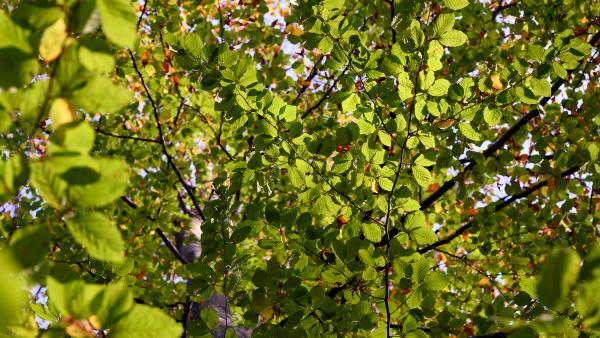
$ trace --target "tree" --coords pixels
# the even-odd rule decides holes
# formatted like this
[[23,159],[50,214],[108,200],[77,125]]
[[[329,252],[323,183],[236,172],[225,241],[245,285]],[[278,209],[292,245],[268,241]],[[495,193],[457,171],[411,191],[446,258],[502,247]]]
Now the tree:
[[[600,2],[593,0],[375,0],[241,1],[15,0],[2,2],[0,16],[0,202],[3,213],[0,231],[0,333],[26,337],[171,337],[236,336],[234,326],[253,331],[253,337],[460,337],[478,335],[482,337],[591,336],[600,333],[600,245],[596,245],[600,228],[600,125],[598,85]],[[191,261],[182,253],[194,217],[201,221],[201,257]],[[193,306],[220,295],[233,320],[223,324],[223,315],[210,306]]]

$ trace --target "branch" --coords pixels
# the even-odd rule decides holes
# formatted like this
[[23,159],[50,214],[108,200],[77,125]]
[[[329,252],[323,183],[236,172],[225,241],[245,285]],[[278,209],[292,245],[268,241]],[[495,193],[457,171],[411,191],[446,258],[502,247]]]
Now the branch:
[[483,335],[471,336],[468,338],[507,338],[509,334],[510,333],[504,332],[494,332],[496,333],[485,334]]
[[187,337],[187,333],[188,319],[190,314],[192,303],[189,296],[190,295],[186,296],[186,301],[184,305],[184,313],[182,314],[182,318],[181,323],[182,321],[183,332],[181,338],[185,338]]
[[179,181],[183,186],[193,203],[195,209],[201,219],[205,221],[205,217],[191,188],[185,181],[179,170],[177,168],[172,157],[169,153],[166,145],[159,116],[158,108],[153,98],[142,74],[138,67],[132,51],[128,50],[135,70],[139,77],[145,92],[151,104],[155,121],[156,122],[159,135],[159,141],[161,145],[163,153],[167,159],[168,163],[175,173]]
[[[156,227],[155,230],[163,242],[178,260],[184,264],[188,264],[189,263],[186,258],[182,255],[159,227]],[[122,196],[121,199],[123,201],[130,207],[133,209],[138,209],[138,206],[126,196]],[[146,216],[146,218],[152,221],[156,220],[151,216]]]
[[99,132],[101,134],[112,137],[122,139],[126,139],[138,141],[155,143],[160,144],[160,141],[153,139],[152,139],[130,136],[113,134],[109,132],[107,132],[99,128],[95,128],[95,131]]
[[313,78],[316,76],[317,72],[317,65],[320,64],[324,57],[323,53],[320,58],[316,61],[310,73],[304,81],[302,87],[295,98],[292,102],[292,105],[295,105],[300,98],[301,98],[308,87]]
[[155,230],[157,233],[161,238],[163,242],[167,247],[180,262],[184,264],[188,264],[189,263],[185,257],[181,254],[173,244],[166,236],[162,230],[158,227],[156,227]]
[[[494,152],[498,150],[515,134],[525,125],[534,118],[540,116],[540,110],[537,107],[525,115],[514,125],[509,129],[495,142],[480,154],[485,158],[490,157]],[[474,159],[470,159],[469,164],[464,168],[462,172],[443,184],[440,188],[425,199],[421,204],[420,210],[424,210],[430,206],[446,192],[454,186],[458,179],[462,177],[465,173],[475,167],[478,162]],[[551,89],[551,95],[540,99],[539,106],[544,106],[556,93],[565,81],[561,77],[554,84]],[[600,30],[592,38],[589,43],[593,46],[600,38]],[[568,71],[569,75],[573,73],[576,69]]]
[[517,1],[515,0],[514,2],[499,6],[493,11],[492,20],[493,21],[495,20],[496,16],[502,12],[504,10],[509,8],[514,7],[517,5]]
[[349,65],[344,68],[344,69],[340,75],[336,78],[332,84],[325,92],[323,96],[316,104],[312,106],[303,113],[301,117],[303,119],[313,111],[319,107],[328,97],[337,83],[340,79],[347,71],[349,67]]
[[[547,179],[534,185],[527,189],[526,189],[495,205],[494,212],[500,211],[507,206],[520,199],[526,197],[536,191],[549,184]],[[422,254],[432,250],[442,245],[445,245],[471,228],[475,225],[475,220],[472,220],[459,228],[453,233],[447,237],[429,245],[422,248],[417,251]],[[565,177],[573,174],[579,170],[581,166],[574,166],[561,173],[561,177]]]
[[138,19],[137,24],[136,26],[139,31],[139,29],[140,25],[143,17],[146,11],[148,0],[146,0],[144,3],[141,13]]

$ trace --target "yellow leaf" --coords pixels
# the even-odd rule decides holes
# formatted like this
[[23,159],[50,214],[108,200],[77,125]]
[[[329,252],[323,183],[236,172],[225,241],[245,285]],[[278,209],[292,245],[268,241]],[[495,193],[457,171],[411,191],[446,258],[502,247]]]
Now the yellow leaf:
[[303,28],[295,24],[289,24],[285,29],[285,31],[289,34],[296,36],[299,36],[303,34],[304,33]]
[[58,98],[53,101],[50,110],[49,115],[52,122],[52,125],[55,130],[62,125],[72,122],[76,119],[76,115],[73,107],[67,99],[63,98]]
[[39,52],[42,58],[47,62],[53,61],[61,54],[63,47],[65,41],[67,37],[67,29],[66,24],[63,18],[60,18],[53,24],[47,28],[45,30],[42,35],[40,43]]
[[492,74],[490,78],[492,83],[492,87],[495,91],[499,91],[503,89],[503,85],[501,81],[500,80],[500,76],[497,74]]
[[454,124],[455,120],[451,119],[436,119],[438,120],[434,122],[436,125],[442,129],[446,129],[450,127]]

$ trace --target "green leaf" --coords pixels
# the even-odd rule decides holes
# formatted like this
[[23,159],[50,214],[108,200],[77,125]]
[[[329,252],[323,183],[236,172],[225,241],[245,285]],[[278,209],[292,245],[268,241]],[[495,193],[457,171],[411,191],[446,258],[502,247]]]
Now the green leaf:
[[114,159],[95,159],[94,161],[97,165],[97,172],[101,175],[98,179],[89,184],[76,186],[71,186],[69,189],[70,201],[80,207],[101,207],[109,204],[124,194],[128,184],[128,167],[122,161]]
[[336,215],[338,210],[339,210],[339,206],[333,202],[333,199],[328,195],[324,194],[319,197],[315,202],[313,206],[315,212],[316,212],[323,215],[328,215],[332,216]]
[[435,36],[439,36],[449,31],[453,28],[455,20],[455,17],[453,13],[444,13],[439,15],[436,19],[433,24],[433,35]]
[[77,152],[84,155],[90,152],[94,144],[95,136],[93,127],[86,121],[82,120],[61,125],[61,126],[52,133],[50,140],[61,147],[61,150],[65,150]]
[[77,319],[85,319],[94,313],[94,302],[102,291],[104,286],[96,284],[86,284],[82,281],[77,279],[64,283],[50,276],[47,279],[47,283],[49,301],[53,304],[62,315],[75,317]]
[[304,188],[306,185],[306,177],[298,168],[289,166],[287,174],[289,179],[293,186],[299,188]]
[[543,46],[532,44],[531,44],[527,46],[527,48],[528,56],[532,59],[536,61],[540,62],[544,60],[544,53],[545,51]]
[[453,10],[459,10],[469,5],[469,1],[467,0],[443,0],[444,5]]
[[34,57],[34,47],[30,44],[32,32],[23,28],[11,20],[4,10],[0,14],[0,63],[3,67],[0,67],[0,88],[6,88],[12,86],[20,86],[30,82],[38,67],[37,62]]
[[452,30],[442,34],[439,39],[439,42],[443,45],[447,47],[457,47],[462,45],[466,42],[467,38],[466,34],[460,31],[456,30]]
[[102,328],[108,328],[112,327],[131,310],[134,304],[133,299],[125,282],[122,279],[121,281],[109,284],[95,297],[93,304],[93,312],[96,316],[97,321],[99,322]]
[[600,281],[598,278],[587,283],[580,285],[578,289],[578,295],[575,302],[576,309],[580,317],[584,319],[583,323],[586,327],[596,329],[596,330],[600,328],[600,294],[597,292],[600,287]]
[[383,131],[379,130],[378,133],[378,137],[382,144],[389,147],[390,146],[391,146],[392,139],[390,135],[387,133]]
[[532,90],[535,95],[545,97],[549,97],[551,94],[551,87],[547,80],[543,79],[531,78],[530,81]]
[[377,181],[378,181],[379,186],[383,189],[387,191],[391,191],[393,184],[392,180],[388,179],[390,178],[383,177],[379,177]]
[[99,76],[97,76],[88,81],[82,88],[77,90],[73,93],[72,102],[89,113],[99,112],[106,113],[110,113],[115,112],[131,101],[131,94],[126,88],[114,84],[110,79]]
[[200,313],[200,317],[209,329],[216,329],[219,323],[219,315],[213,308],[209,307],[206,307],[202,309]]
[[128,47],[134,47],[137,32],[136,25],[136,18],[130,1],[126,0],[96,0],[96,4],[100,14],[102,26],[102,30],[107,37],[113,42],[121,46]]
[[356,119],[358,120],[353,121],[359,126],[360,134],[367,135],[374,133],[376,129],[373,125],[373,124],[361,119]]
[[421,166],[417,165],[413,165],[411,169],[412,171],[413,176],[417,182],[421,187],[428,187],[433,181],[433,179],[430,172],[425,168]]
[[555,250],[544,265],[537,287],[537,291],[540,301],[544,305],[553,308],[555,308],[565,303],[567,297],[571,291],[571,287],[575,284],[580,268],[580,257],[575,251],[568,248]]
[[46,202],[56,209],[61,209],[66,201],[66,191],[68,187],[67,183],[61,179],[58,172],[53,168],[52,163],[46,161],[41,162],[35,162],[31,164],[31,181],[32,185]]
[[491,108],[485,107],[483,113],[484,119],[487,124],[491,126],[493,126],[497,125],[500,121],[502,117],[502,113],[499,109],[495,108],[489,109]]
[[22,267],[27,268],[35,265],[41,262],[48,253],[51,241],[50,235],[46,225],[29,225],[15,231],[10,240],[10,248],[16,260],[20,263]]
[[476,131],[473,128],[470,123],[466,122],[461,122],[458,127],[459,127],[460,132],[468,139],[474,141],[478,141],[482,140],[482,136]]
[[600,278],[600,242],[596,242],[594,245],[585,257],[583,266],[582,267],[580,275],[580,281],[587,281]]
[[111,332],[111,337],[116,338],[176,338],[180,337],[183,331],[182,326],[171,317],[159,310],[145,305],[135,304],[132,309],[125,317],[120,320]]
[[111,220],[99,212],[77,212],[74,216],[66,219],[67,227],[77,242],[86,248],[86,249],[91,256],[100,260],[111,261],[121,261],[123,258],[124,244],[119,231]]
[[342,108],[344,112],[354,112],[356,109],[357,105],[359,105],[361,101],[359,95],[355,93],[351,93],[342,103]]
[[18,187],[26,183],[26,181],[29,177],[29,164],[27,158],[23,155],[19,156],[13,156],[5,161],[0,160],[0,204],[12,197],[16,192]]
[[417,244],[418,245],[422,246],[423,245],[427,245],[435,242],[437,238],[436,238],[435,234],[431,228],[429,228],[421,227],[411,232],[411,238],[413,238]]
[[19,270],[11,255],[5,250],[0,252],[0,299],[2,300],[0,303],[0,333],[5,327],[5,326],[18,316],[21,305],[24,300],[26,295],[23,291],[20,285],[18,275]]
[[559,77],[563,79],[567,79],[568,75],[567,71],[565,69],[560,63],[556,62],[552,62],[552,69],[555,74]]
[[84,67],[93,72],[105,73],[113,71],[115,66],[115,62],[110,48],[104,40],[87,38],[81,40],[78,52],[78,56],[81,63]]
[[450,86],[450,82],[448,80],[444,79],[437,79],[433,85],[428,89],[428,94],[432,96],[443,96],[447,95],[448,90]]
[[362,231],[366,239],[370,241],[371,242],[376,243],[380,242],[383,235],[383,229],[378,225],[374,223],[368,222],[366,223],[362,223],[361,228],[362,226]]
[[404,225],[407,230],[411,230],[423,227],[425,223],[425,215],[423,212],[419,210],[409,214],[406,218],[405,225]]

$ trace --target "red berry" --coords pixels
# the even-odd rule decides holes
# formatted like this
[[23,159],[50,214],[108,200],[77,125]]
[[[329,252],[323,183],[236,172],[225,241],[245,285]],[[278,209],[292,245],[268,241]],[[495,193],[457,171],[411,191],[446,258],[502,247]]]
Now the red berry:
[[342,152],[344,149],[345,148],[341,145],[337,145],[339,146],[336,146],[336,151],[338,152]]
[[350,145],[346,145],[345,147],[344,145],[344,151],[350,151],[351,150],[351,146]]

